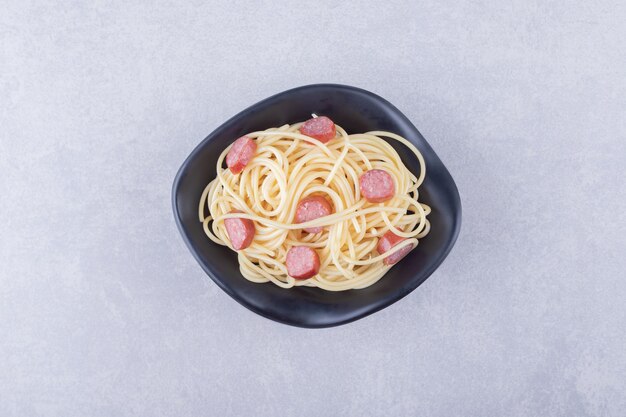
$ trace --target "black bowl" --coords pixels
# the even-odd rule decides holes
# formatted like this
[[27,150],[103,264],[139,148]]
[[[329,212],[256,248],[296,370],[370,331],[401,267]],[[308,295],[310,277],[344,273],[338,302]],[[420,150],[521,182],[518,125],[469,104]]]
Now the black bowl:
[[[347,323],[371,314],[397,301],[411,292],[429,277],[449,253],[459,233],[461,218],[461,207],[459,195],[453,179],[441,161],[420,133],[399,110],[383,98],[364,90],[344,85],[319,84],[300,87],[277,94],[254,105],[236,115],[214,131],[196,147],[180,168],[173,185],[173,210],[178,227],[187,245],[206,273],[228,294],[245,307],[267,318],[290,325],[312,328],[330,327]],[[300,287],[283,289],[271,283],[258,284],[246,280],[240,273],[236,253],[225,247],[213,243],[206,236],[198,219],[197,210],[200,196],[207,183],[216,175],[215,166],[218,155],[235,139],[249,132],[310,119],[311,113],[328,116],[350,133],[360,133],[375,130],[385,130],[400,134],[416,145],[425,158],[427,169],[426,178],[420,189],[420,200],[432,207],[430,233],[420,241],[420,245],[375,284],[365,289],[331,292],[315,288]],[[411,152],[392,141],[404,162],[412,172],[418,172],[418,162]]]

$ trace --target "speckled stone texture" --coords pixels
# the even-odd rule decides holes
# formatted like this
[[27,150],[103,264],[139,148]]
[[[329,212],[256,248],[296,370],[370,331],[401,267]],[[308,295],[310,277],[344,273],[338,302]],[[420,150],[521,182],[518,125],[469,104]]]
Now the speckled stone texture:
[[[147,1],[37,2],[8,0],[0,8],[0,416],[410,416],[625,416],[626,396],[626,2],[614,0],[567,2],[515,1],[259,2],[230,1],[160,2]],[[183,244],[171,214],[170,187],[178,167],[196,144],[223,121],[256,101],[291,87],[318,82],[344,83],[368,89],[390,100],[415,123],[448,167],[459,186],[464,212],[461,234],[452,254],[422,287],[392,307],[350,325],[324,330],[305,330],[274,323],[241,308],[206,277]]]

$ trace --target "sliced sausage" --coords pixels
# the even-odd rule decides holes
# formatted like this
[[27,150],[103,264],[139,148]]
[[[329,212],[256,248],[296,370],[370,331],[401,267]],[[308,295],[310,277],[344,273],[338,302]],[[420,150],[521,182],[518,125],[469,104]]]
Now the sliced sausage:
[[[406,239],[395,234],[391,231],[387,231],[379,240],[377,247],[378,254],[383,254],[385,253],[398,244]],[[386,265],[392,265],[397,263],[404,257],[413,249],[413,245],[409,245],[392,254],[383,259],[383,263]]]
[[246,136],[242,136],[236,140],[233,144],[226,157],[226,163],[228,167],[233,174],[239,174],[244,168],[252,159],[256,151],[257,146],[255,141],[251,138]]
[[368,202],[375,203],[384,202],[392,198],[395,194],[395,185],[392,176],[387,171],[379,169],[373,169],[366,172],[360,176],[359,181],[360,192]]
[[286,264],[288,275],[296,279],[300,279],[302,280],[310,278],[318,274],[320,267],[320,260],[316,251],[310,247],[302,246],[294,246],[289,249],[286,256]]
[[[255,226],[253,220],[242,218],[229,218],[224,220],[226,231],[231,242],[232,247],[236,250],[241,250],[249,247],[253,240],[255,235]],[[228,213],[243,213],[239,210],[233,210]]]
[[[314,220],[321,217],[326,216],[332,213],[332,208],[327,199],[319,195],[310,196],[303,199],[297,204],[295,219],[296,223],[303,223]],[[319,226],[317,227],[310,227],[302,229],[306,232],[311,233],[320,233],[325,227]]]
[[321,117],[312,118],[306,121],[300,128],[300,132],[305,135],[312,137],[318,140],[323,143],[328,142],[336,136],[336,128],[334,122],[326,116],[319,116]]

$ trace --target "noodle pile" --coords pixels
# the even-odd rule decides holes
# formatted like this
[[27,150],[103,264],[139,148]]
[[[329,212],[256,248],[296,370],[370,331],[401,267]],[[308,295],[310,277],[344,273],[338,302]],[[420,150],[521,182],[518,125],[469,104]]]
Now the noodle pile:
[[[237,252],[241,273],[248,280],[259,283],[270,281],[283,288],[305,285],[335,291],[365,288],[377,282],[391,267],[382,263],[383,259],[408,245],[417,246],[419,240],[429,233],[430,224],[426,216],[431,212],[430,207],[418,201],[419,195],[418,189],[425,177],[425,162],[419,151],[403,137],[389,132],[379,131],[349,135],[337,124],[337,137],[325,144],[298,132],[301,123],[255,132],[245,135],[256,140],[257,148],[254,157],[240,174],[234,175],[222,165],[231,145],[222,152],[217,161],[217,176],[207,186],[201,196],[199,206],[199,218],[208,237],[217,244],[228,246],[232,249],[224,224],[224,219],[238,217],[255,221],[256,233],[251,246]],[[359,175],[370,169],[383,169],[394,178],[396,194],[393,198],[383,203],[369,203],[361,195],[359,187]],[[286,252],[293,246],[311,246],[320,256],[320,272],[308,280],[297,280],[288,276],[285,264]],[[329,199],[334,209],[332,214],[305,223],[295,224],[294,219],[298,202],[309,195],[322,195]],[[398,141],[415,153],[420,165],[420,171],[417,177],[407,169],[394,149],[383,137]],[[406,239],[382,255],[375,252],[379,237],[389,230]],[[309,234],[300,229],[326,225],[321,233]],[[242,213],[227,213],[239,209]]]

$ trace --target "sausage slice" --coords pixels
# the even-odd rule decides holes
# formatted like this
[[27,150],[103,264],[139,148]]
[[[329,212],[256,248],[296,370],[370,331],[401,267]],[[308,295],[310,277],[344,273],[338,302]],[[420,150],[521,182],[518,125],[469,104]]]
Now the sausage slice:
[[246,136],[242,136],[236,140],[233,144],[226,157],[226,163],[228,167],[233,174],[239,174],[244,168],[252,159],[257,147],[256,142],[252,139]]
[[316,251],[310,247],[302,246],[294,246],[289,249],[286,256],[286,264],[288,275],[296,279],[302,280],[310,278],[318,274],[320,267],[320,260]]
[[329,118],[325,116],[319,116],[321,117],[312,118],[306,121],[300,128],[300,132],[305,135],[312,137],[318,140],[323,143],[328,142],[336,136],[336,128],[334,122]]
[[[302,223],[314,220],[321,217],[326,216],[332,213],[332,208],[327,199],[319,195],[310,196],[303,199],[297,204],[295,219],[296,223]],[[325,227],[319,226],[317,227],[310,227],[302,229],[306,232],[311,233],[320,233]]]
[[[406,239],[395,234],[391,231],[387,231],[379,240],[377,247],[378,254],[383,254],[388,251],[395,246]],[[413,245],[409,245],[390,255],[383,259],[383,263],[386,265],[393,265],[400,261],[404,257],[413,249]]]
[[373,169],[366,172],[360,176],[359,181],[360,192],[368,202],[375,203],[379,203],[384,202],[392,198],[395,194],[395,185],[392,176],[387,171],[379,169]]
[[[255,226],[253,221],[249,219],[239,218],[229,218],[224,220],[226,231],[231,242],[232,247],[236,250],[241,250],[249,247],[253,240],[255,235]],[[239,210],[233,210],[228,213],[243,213]]]

